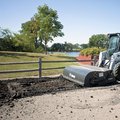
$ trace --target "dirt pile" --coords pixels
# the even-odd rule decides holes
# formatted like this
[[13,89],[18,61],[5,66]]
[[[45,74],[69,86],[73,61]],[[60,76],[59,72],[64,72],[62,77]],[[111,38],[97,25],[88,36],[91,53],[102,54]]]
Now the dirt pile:
[[8,90],[7,84],[1,81],[0,82],[0,106],[1,106],[5,103],[10,101],[11,98],[9,88]]
[[14,99],[22,98],[26,97],[39,95],[46,94],[50,93],[55,94],[56,92],[69,90],[81,88],[81,87],[72,82],[69,81],[62,78],[63,77],[58,77],[56,78],[42,78],[40,79],[36,78],[32,78],[16,79],[12,80],[0,81],[0,106],[7,102],[9,102],[13,100]]

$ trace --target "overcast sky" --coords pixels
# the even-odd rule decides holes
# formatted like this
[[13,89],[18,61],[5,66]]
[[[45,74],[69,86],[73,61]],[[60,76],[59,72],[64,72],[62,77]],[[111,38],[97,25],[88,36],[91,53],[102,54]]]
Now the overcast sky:
[[88,41],[90,36],[94,34],[104,34],[111,33],[120,32],[120,0],[0,0],[0,27],[5,28],[7,28],[14,32],[18,32],[21,28],[21,23],[23,23],[29,20],[37,11],[37,7],[46,4],[51,8],[57,10],[59,18],[59,21],[63,24],[64,28],[63,31],[65,35],[65,36],[61,38],[62,37],[55,38],[53,43],[56,42],[64,43],[65,42],[78,43],[80,44],[89,42]]

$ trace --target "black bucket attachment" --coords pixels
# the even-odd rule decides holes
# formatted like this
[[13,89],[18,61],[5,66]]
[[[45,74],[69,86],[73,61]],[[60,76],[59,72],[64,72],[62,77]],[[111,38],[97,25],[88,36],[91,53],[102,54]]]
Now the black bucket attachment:
[[112,70],[106,69],[108,68],[102,68],[94,66],[68,66],[70,67],[66,67],[63,72],[63,77],[71,81],[78,83],[78,84],[83,86],[88,87],[96,85],[100,85],[99,84],[101,85],[104,84],[104,85],[108,83],[114,82],[116,81],[113,75]]

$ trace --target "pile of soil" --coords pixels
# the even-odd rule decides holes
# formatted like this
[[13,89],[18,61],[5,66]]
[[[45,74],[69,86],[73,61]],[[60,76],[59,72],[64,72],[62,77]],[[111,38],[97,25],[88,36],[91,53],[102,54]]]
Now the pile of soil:
[[64,79],[65,78],[59,77],[55,77],[57,78],[40,78],[42,79],[36,78],[26,78],[20,79],[8,80],[0,81],[0,106],[1,106],[6,103],[13,101],[15,99],[16,99],[32,96],[47,94],[51,93],[54,94],[57,92],[69,90],[78,89],[82,87],[80,86],[79,86],[74,83]]

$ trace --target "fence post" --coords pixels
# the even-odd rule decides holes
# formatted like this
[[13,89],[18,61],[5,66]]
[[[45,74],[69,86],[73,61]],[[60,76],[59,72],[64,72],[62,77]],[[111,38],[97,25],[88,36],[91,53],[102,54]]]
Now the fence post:
[[94,56],[93,59],[93,65],[95,66],[97,62],[97,56]]
[[43,59],[39,58],[39,78],[43,77],[42,76],[42,60]]

